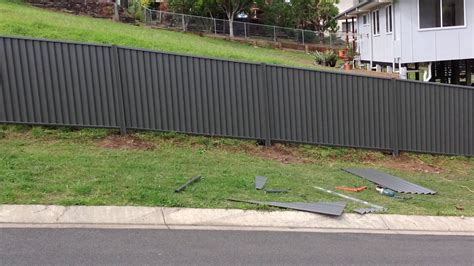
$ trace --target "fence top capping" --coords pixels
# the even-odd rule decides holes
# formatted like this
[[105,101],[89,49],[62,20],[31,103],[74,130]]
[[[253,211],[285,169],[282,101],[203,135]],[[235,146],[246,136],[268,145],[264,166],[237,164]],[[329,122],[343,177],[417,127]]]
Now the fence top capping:
[[0,34],[0,38],[7,39],[15,39],[29,41],[38,41],[43,42],[58,43],[67,44],[80,45],[93,46],[104,47],[109,48],[113,46],[113,45],[108,44],[92,43],[76,41],[66,40],[57,39],[53,39],[37,38],[25,36],[2,35],[1,36]]
[[401,81],[406,83],[423,84],[427,84],[439,87],[448,87],[453,88],[466,90],[470,90],[474,91],[474,87],[463,85],[447,84],[445,83],[427,82],[415,80],[406,80],[398,79]]
[[[179,56],[188,57],[188,58],[205,59],[218,61],[245,64],[258,66],[259,65],[266,65],[266,66],[300,70],[323,73],[335,74],[358,77],[390,81],[391,80],[395,80],[399,82],[403,82],[421,84],[429,84],[425,82],[409,80],[404,80],[393,78],[376,77],[357,73],[347,73],[342,71],[315,69],[274,64],[258,62],[252,62],[227,59],[186,54],[141,48],[128,47],[117,45],[88,43],[82,42],[37,38],[18,36],[6,36],[0,35],[0,39],[16,39],[28,41],[34,41],[56,43],[79,45],[93,46],[111,48],[115,47],[119,49],[139,51],[151,53],[155,53]],[[454,88],[463,89],[474,90],[474,88],[468,86],[447,84],[433,83],[428,83],[431,85],[441,87],[445,87],[445,86]]]

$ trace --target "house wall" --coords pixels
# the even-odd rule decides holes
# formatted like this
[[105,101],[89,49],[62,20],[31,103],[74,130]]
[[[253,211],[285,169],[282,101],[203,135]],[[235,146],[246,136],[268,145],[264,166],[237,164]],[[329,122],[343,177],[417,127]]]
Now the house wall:
[[[370,14],[366,14],[367,18],[367,24],[364,24],[363,17],[362,15],[358,17],[358,36],[359,52],[363,61],[368,61],[383,62],[392,63],[394,58],[393,39],[393,33],[387,32],[386,26],[387,16],[386,18],[385,6],[379,9],[380,34],[376,35],[373,34],[373,22],[372,11]],[[374,47],[373,52],[373,57],[371,57],[371,47]]]
[[358,30],[358,39],[357,43],[358,49],[359,54],[360,52],[361,60],[366,61],[370,61],[371,59],[370,53],[371,45],[371,24],[369,19],[367,19],[367,23],[365,25],[363,20],[363,16],[359,16],[357,20]]
[[424,62],[428,62],[448,60],[454,60],[474,58],[474,1],[470,0],[465,0],[466,20],[466,27],[454,29],[419,30],[418,19],[418,0],[399,0],[400,28],[399,27],[401,44],[402,63]]
[[[380,35],[376,36],[372,35],[372,15],[368,20],[371,25],[363,25],[362,16],[358,17],[359,46],[362,60],[379,62],[392,63],[394,59],[400,57],[402,63],[431,62],[449,60],[471,59],[474,58],[474,1],[470,0],[465,0],[466,20],[465,27],[450,29],[449,28],[441,29],[419,30],[418,4],[418,0],[396,0],[394,7],[394,36],[386,32],[385,24],[386,19],[384,6],[380,8]],[[371,55],[371,45],[373,45],[373,58]]]

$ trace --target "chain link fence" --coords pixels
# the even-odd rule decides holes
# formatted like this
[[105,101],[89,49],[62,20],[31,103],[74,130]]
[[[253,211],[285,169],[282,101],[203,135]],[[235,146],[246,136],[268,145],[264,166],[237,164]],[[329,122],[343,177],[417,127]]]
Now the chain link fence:
[[[323,48],[330,48],[334,49],[345,48],[347,44],[355,41],[356,35],[352,33],[348,33],[340,31],[336,32],[320,32],[308,30],[289,28],[238,21],[232,21],[232,27],[234,38],[254,40],[263,40],[275,42],[293,43],[303,45],[311,45]],[[187,32],[201,33],[208,35],[212,35],[231,36],[231,25],[229,20],[197,16],[164,11],[152,10],[141,6],[142,17],[142,21],[149,26]]]

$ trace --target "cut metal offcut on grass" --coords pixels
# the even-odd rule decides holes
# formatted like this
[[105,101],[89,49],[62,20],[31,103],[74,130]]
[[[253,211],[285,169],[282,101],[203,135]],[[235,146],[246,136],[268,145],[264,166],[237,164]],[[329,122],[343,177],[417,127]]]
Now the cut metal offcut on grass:
[[256,176],[255,179],[255,188],[258,190],[262,190],[264,187],[267,181],[267,177],[263,176]]
[[433,195],[437,193],[436,192],[416,184],[409,182],[398,177],[387,174],[373,169],[357,168],[348,168],[342,170],[352,174],[368,180],[385,188],[388,188],[394,191],[401,193],[424,194],[429,194]]
[[200,176],[196,176],[194,177],[189,180],[184,184],[175,190],[176,193],[179,193],[186,189],[187,187],[195,182],[199,181],[203,178]]
[[290,191],[287,189],[265,189],[265,191],[264,189],[265,193],[287,193]]
[[228,199],[230,201],[248,203],[268,206],[281,208],[294,210],[307,212],[327,215],[334,216],[338,216],[342,215],[344,209],[347,203],[342,201],[338,202],[323,202],[311,203],[297,202],[293,203],[277,202],[265,202],[250,200]]
[[370,213],[379,212],[377,211],[382,211],[382,209],[372,208],[357,208],[352,210],[357,213],[362,215]]
[[314,186],[314,188],[315,188],[326,193],[327,193],[338,196],[345,199],[351,200],[351,201],[363,204],[375,209],[377,209],[377,211],[385,211],[386,209],[385,207],[374,204],[349,196],[339,193],[323,188],[322,187]]

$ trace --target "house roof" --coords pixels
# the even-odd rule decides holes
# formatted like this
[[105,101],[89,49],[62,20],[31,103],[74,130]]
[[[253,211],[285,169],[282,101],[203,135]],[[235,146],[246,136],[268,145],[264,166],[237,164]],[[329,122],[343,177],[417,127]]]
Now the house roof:
[[334,18],[337,20],[341,20],[350,18],[354,18],[361,14],[365,14],[378,7],[390,4],[393,0],[367,0],[339,14]]

